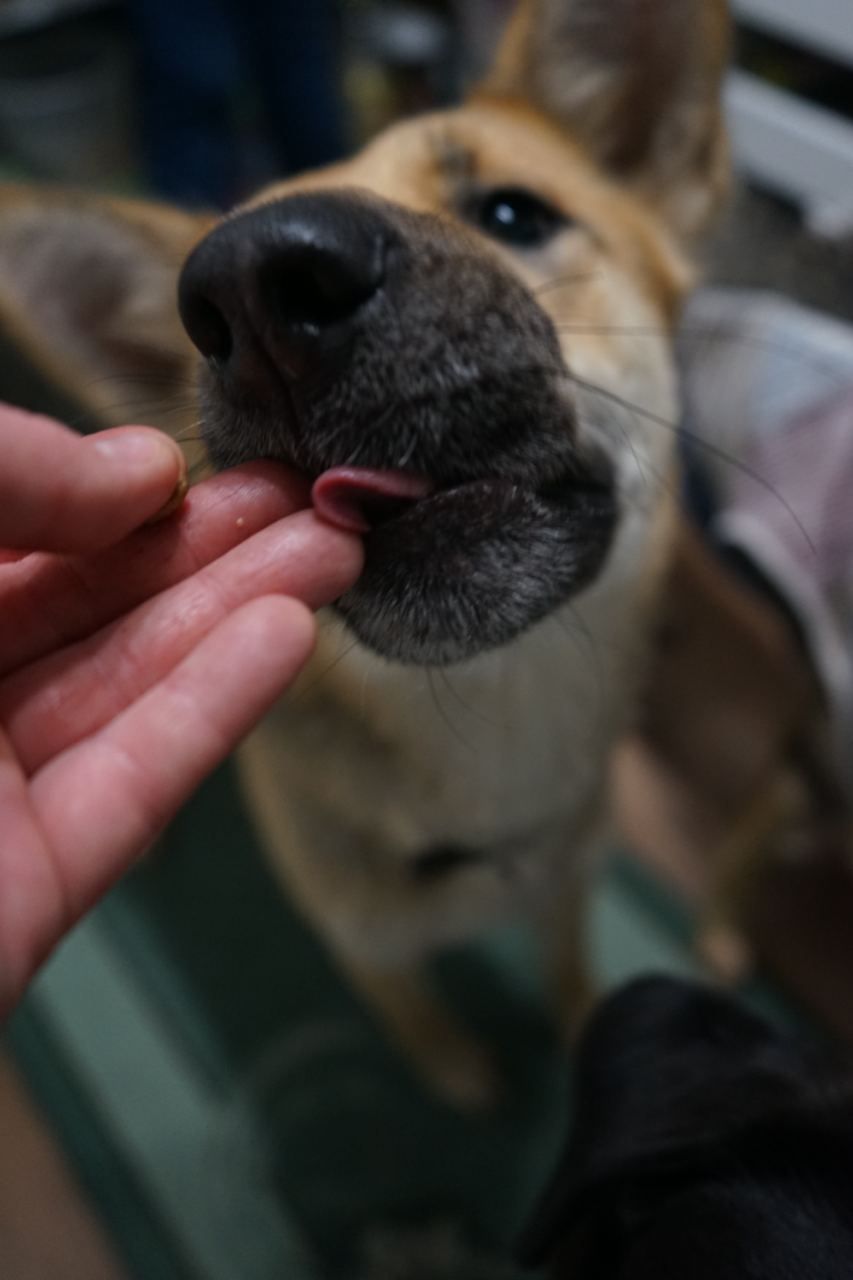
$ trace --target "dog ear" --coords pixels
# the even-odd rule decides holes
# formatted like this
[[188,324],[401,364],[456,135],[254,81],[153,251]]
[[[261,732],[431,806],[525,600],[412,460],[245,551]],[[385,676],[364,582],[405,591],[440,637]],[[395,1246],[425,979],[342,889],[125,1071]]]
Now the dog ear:
[[679,233],[688,237],[702,229],[726,191],[728,174],[728,150],[721,106],[721,86],[729,52],[729,18],[726,0],[521,0],[483,88],[486,93],[530,102],[570,132],[604,170],[653,201]]
[[16,348],[47,382],[93,415],[100,426],[137,419],[171,430],[180,425],[172,412],[181,400],[188,411],[193,362],[192,348],[179,321],[175,299],[177,276],[183,259],[208,226],[210,219],[181,214],[157,205],[14,187],[0,188],[0,324],[5,342]]
[[615,1275],[624,1240],[664,1196],[718,1165],[721,1151],[732,1150],[750,1126],[804,1098],[807,1058],[798,1044],[725,996],[695,984],[666,977],[635,981],[606,1002],[594,1016],[581,1044],[576,1087],[576,1125],[562,1162],[522,1241],[519,1254],[527,1264],[537,1265],[558,1251],[568,1273],[582,1280]]

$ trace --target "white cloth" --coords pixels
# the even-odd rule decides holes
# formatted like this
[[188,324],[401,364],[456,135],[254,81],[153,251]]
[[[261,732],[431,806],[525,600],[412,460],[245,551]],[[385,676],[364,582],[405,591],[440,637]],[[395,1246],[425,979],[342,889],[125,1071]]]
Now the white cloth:
[[853,760],[853,328],[771,294],[729,289],[700,290],[686,309],[680,337],[680,352],[685,382],[685,428],[702,469],[711,480],[717,510],[710,529],[715,539],[744,553],[784,597],[798,617],[814,663],[830,701],[848,760]]

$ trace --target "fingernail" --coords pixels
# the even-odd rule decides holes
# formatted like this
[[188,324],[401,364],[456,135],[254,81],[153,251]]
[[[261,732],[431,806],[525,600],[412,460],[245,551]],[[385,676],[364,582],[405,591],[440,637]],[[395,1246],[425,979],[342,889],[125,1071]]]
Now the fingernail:
[[143,467],[148,469],[154,464],[162,464],[168,458],[174,466],[175,459],[180,459],[182,472],[185,466],[180,449],[168,436],[156,430],[138,431],[124,429],[107,434],[90,437],[94,446],[101,455],[127,468]]
[[163,507],[145,522],[148,525],[156,524],[172,515],[183,503],[189,490],[189,481],[185,469],[172,494]]
[[180,446],[161,431],[152,430],[140,431],[125,428],[100,435],[90,436],[91,443],[103,457],[108,458],[124,471],[155,471],[168,464],[174,472],[174,464],[178,462],[178,478],[167,500],[155,515],[145,521],[145,525],[155,525],[160,520],[164,520],[181,506],[190,486],[187,476],[187,461]]
[[166,503],[145,524],[153,524],[168,517],[182,505],[188,491],[187,461],[178,445],[164,433],[154,430],[137,431],[130,429],[123,429],[100,436],[90,437],[95,448],[105,457],[127,472],[139,468],[147,471],[165,465],[167,458],[172,470],[178,462],[178,479]]

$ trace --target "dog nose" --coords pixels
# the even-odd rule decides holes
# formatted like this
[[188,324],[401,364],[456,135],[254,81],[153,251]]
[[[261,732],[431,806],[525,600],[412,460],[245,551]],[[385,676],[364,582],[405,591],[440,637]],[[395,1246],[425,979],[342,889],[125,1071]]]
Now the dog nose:
[[303,194],[272,202],[226,220],[198,245],[186,262],[179,281],[178,300],[180,315],[191,341],[221,376],[250,380],[258,375],[258,351],[264,352],[279,372],[292,381],[303,377],[323,357],[345,346],[369,302],[383,286],[390,229],[379,212],[352,198],[327,194]]

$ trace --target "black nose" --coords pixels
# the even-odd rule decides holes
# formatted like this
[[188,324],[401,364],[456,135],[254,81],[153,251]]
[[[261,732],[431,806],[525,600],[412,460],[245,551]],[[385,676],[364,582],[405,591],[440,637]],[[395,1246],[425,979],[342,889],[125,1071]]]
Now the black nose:
[[380,213],[356,198],[341,194],[304,194],[269,203],[226,220],[203,240],[186,262],[179,281],[178,300],[182,321],[193,344],[222,374],[238,378],[256,376],[260,349],[288,379],[298,380],[321,358],[346,345],[369,302],[383,285],[391,231]]

